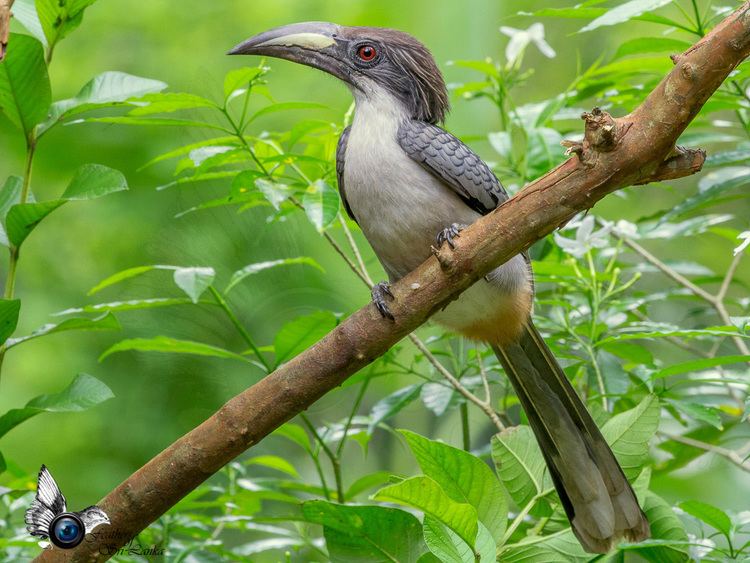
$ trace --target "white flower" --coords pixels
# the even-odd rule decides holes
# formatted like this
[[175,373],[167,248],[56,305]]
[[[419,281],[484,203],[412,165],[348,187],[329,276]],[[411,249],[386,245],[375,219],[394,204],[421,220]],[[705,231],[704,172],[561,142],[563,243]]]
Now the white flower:
[[622,219],[617,221],[612,230],[618,235],[629,238],[637,238],[638,232],[636,225],[628,221]]
[[505,55],[508,63],[512,63],[516,62],[530,43],[534,43],[543,55],[549,58],[554,58],[556,54],[552,47],[545,41],[545,33],[543,24],[537,22],[533,24],[526,30],[522,30],[506,26],[500,26],[500,32],[509,37],[510,41],[506,47]]
[[740,233],[737,238],[743,241],[740,245],[735,248],[732,255],[736,256],[745,250],[750,244],[750,231],[745,231]]
[[593,230],[595,222],[593,215],[587,215],[578,225],[575,239],[570,239],[562,236],[558,233],[554,233],[555,242],[565,251],[575,257],[579,258],[585,255],[587,251],[593,248],[605,248],[608,244],[608,235],[612,226],[606,226],[596,231]]
[[689,555],[692,560],[699,562],[715,548],[716,546],[715,542],[707,538],[698,539],[694,534],[688,534],[688,539],[692,545],[689,548]]

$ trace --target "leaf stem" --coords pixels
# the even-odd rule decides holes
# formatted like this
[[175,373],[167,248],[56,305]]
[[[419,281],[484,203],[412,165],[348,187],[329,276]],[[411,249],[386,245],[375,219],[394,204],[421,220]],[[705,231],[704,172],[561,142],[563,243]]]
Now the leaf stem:
[[266,372],[269,373],[273,370],[260,351],[249,333],[236,316],[221,293],[212,285],[209,288],[209,289],[217,303],[222,309],[245,341],[263,366]]
[[343,482],[341,472],[340,460],[333,452],[320,435],[305,413],[304,412],[299,414],[304,423],[312,434],[319,445],[330,461],[333,468],[336,485],[338,501],[340,503],[345,503],[345,497],[343,489]]

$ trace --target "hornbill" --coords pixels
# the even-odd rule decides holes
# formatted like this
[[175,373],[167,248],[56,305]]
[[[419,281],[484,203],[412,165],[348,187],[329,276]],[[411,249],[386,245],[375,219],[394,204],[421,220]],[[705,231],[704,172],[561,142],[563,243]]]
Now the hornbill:
[[[336,166],[340,194],[349,216],[358,223],[392,282],[399,279],[430,257],[432,243],[453,245],[462,228],[507,200],[508,195],[487,164],[459,139],[439,127],[450,107],[445,81],[429,50],[411,35],[391,29],[368,27],[348,27],[322,22],[306,22],[279,27],[259,34],[236,46],[229,54],[271,56],[321,69],[347,83],[357,103],[352,124],[343,131],[337,147]],[[539,443],[558,494],[577,538],[588,552],[607,553],[620,538],[638,542],[650,536],[649,524],[622,470],[595,423],[531,321],[533,279],[528,256],[524,252],[501,265],[433,317],[438,322],[470,338],[488,343],[497,355],[518,396]],[[392,318],[387,301],[393,298],[385,281],[374,286],[371,296],[382,316]]]

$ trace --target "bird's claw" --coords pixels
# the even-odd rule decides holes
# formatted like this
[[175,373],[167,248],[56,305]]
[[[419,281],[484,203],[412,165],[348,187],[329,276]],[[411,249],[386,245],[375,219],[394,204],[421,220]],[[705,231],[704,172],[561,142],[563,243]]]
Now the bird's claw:
[[455,245],[454,238],[460,237],[460,232],[466,227],[457,223],[453,223],[447,227],[437,234],[436,239],[437,244],[438,248],[443,245],[446,241],[452,249],[455,249]]
[[386,282],[379,282],[373,286],[372,291],[371,289],[372,301],[382,316],[391,320],[396,320],[390,311],[386,302],[386,298],[395,299],[390,289],[390,285]]

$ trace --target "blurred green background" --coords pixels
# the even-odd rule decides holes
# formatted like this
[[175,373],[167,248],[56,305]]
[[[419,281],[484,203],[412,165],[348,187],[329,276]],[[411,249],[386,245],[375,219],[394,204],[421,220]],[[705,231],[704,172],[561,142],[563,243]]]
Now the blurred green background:
[[[170,165],[138,169],[156,155],[204,136],[184,129],[140,128],[101,124],[83,124],[56,128],[41,145],[31,185],[40,199],[58,196],[78,165],[92,161],[120,169],[126,174],[132,190],[98,201],[69,204],[52,215],[25,245],[19,268],[17,293],[24,303],[18,332],[23,335],[51,320],[51,313],[82,304],[139,297],[179,295],[167,273],[154,273],[88,298],[85,293],[103,278],[124,268],[145,264],[214,266],[223,285],[234,270],[247,264],[281,256],[313,255],[326,269],[325,274],[303,267],[270,271],[233,292],[232,301],[258,342],[268,344],[284,321],[321,308],[348,313],[369,301],[367,292],[301,216],[268,225],[264,208],[238,215],[232,207],[209,210],[175,219],[175,215],[227,189],[221,182],[157,191],[171,176]],[[236,362],[182,356],[125,353],[97,362],[99,354],[119,338],[165,334],[241,350],[242,344],[222,318],[194,306],[119,314],[123,333],[68,333],[34,341],[8,354],[0,390],[0,410],[17,407],[33,396],[62,389],[80,371],[97,376],[111,387],[117,397],[85,413],[43,414],[17,428],[4,439],[3,451],[8,461],[33,474],[42,462],[49,465],[74,507],[90,505],[158,452],[210,415],[226,400],[258,379],[259,374]],[[447,65],[450,59],[499,58],[507,40],[498,31],[499,24],[526,28],[532,21],[514,15],[521,10],[569,5],[563,2],[491,1],[363,1],[277,0],[271,3],[246,1],[156,0],[149,2],[105,0],[87,9],[82,27],[59,45],[50,69],[54,100],[73,96],[92,76],[109,69],[166,81],[170,91],[187,91],[219,99],[225,72],[250,62],[225,56],[225,51],[249,36],[273,26],[304,20],[326,20],[344,24],[396,27],[416,35],[432,49],[449,82],[473,79],[471,72]],[[565,88],[584,67],[628,36],[648,35],[653,28],[638,21],[584,35],[574,34],[582,22],[554,20],[546,28],[548,41],[558,53],[554,60],[545,59],[534,48],[527,51],[526,66],[538,69],[518,93],[518,103],[545,99]],[[340,123],[351,102],[349,91],[332,78],[285,62],[271,61],[270,89],[278,101],[301,100],[324,102],[330,109],[304,112],[313,117]],[[738,486],[747,491],[747,477],[721,461],[704,457],[694,466],[711,480],[695,479],[695,467],[682,472],[663,486],[665,496],[690,497],[690,489],[713,494],[716,505],[739,510],[746,508],[746,496],[736,494]],[[456,100],[446,128],[467,139],[487,159],[493,156],[485,135],[499,128],[497,113],[487,103]],[[643,188],[642,199],[609,199],[596,209],[608,218],[643,216],[685,196]],[[438,420],[416,404],[400,414],[396,425],[439,435],[455,443],[460,439],[455,410]],[[413,470],[411,458],[393,436],[381,432],[371,444],[370,461],[396,472]],[[20,138],[4,118],[0,118],[0,177],[21,172],[24,152]],[[316,419],[336,421],[349,409],[346,392],[320,400],[309,412]],[[722,272],[730,257],[698,239],[691,249],[694,259]],[[363,412],[379,399],[403,385],[396,377],[375,379],[364,401]],[[265,128],[282,131],[300,117],[299,113],[273,114],[254,124],[253,134]],[[272,437],[257,448],[255,453],[274,452],[285,444]],[[358,450],[352,449],[347,462],[354,467],[364,462]],[[373,272],[381,272],[368,248],[366,259]],[[686,311],[664,311],[664,318],[684,318]],[[695,179],[673,183],[689,191]],[[745,264],[738,277],[747,281],[750,273]]]

